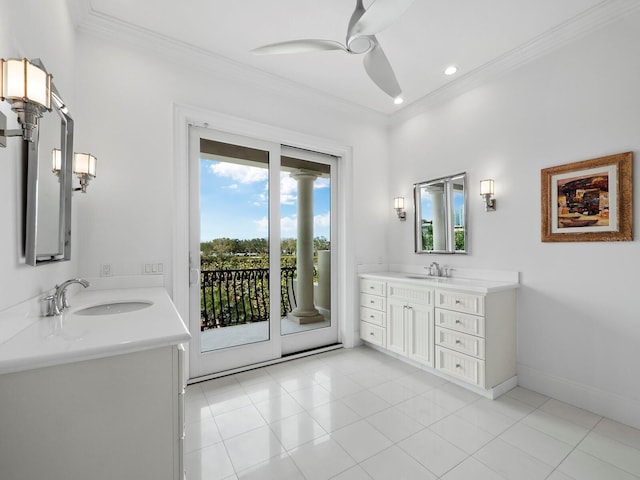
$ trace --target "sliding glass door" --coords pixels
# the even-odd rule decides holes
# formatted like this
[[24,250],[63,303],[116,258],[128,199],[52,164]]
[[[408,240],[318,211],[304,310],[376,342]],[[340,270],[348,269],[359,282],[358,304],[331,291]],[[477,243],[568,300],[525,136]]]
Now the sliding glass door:
[[190,329],[193,337],[190,347],[190,377],[197,377],[276,359],[285,354],[337,342],[337,324],[331,317],[332,276],[331,269],[333,243],[331,239],[332,178],[333,158],[324,159],[272,143],[191,126],[190,138]]

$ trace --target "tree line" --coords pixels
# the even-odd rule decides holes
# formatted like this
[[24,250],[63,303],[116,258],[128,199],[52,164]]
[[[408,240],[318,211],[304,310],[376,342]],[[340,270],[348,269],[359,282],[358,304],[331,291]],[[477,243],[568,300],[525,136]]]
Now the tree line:
[[[219,238],[206,242],[201,242],[200,247],[202,258],[230,255],[241,256],[258,256],[268,254],[268,242],[266,238],[243,239]],[[287,238],[281,240],[281,253],[284,255],[295,255],[296,251],[296,238]],[[323,236],[313,238],[314,252],[330,249],[330,242]]]

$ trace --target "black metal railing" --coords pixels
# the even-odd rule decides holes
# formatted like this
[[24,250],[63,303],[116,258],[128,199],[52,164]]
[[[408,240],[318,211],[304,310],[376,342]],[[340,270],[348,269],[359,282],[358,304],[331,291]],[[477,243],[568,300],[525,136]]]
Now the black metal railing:
[[[266,267],[252,269],[218,270],[202,270],[201,275],[201,330],[217,328],[248,323],[267,321],[269,317],[269,271]],[[282,267],[280,276],[281,294],[281,317],[285,316],[295,305],[295,294],[293,288],[293,280],[296,271],[296,267]]]

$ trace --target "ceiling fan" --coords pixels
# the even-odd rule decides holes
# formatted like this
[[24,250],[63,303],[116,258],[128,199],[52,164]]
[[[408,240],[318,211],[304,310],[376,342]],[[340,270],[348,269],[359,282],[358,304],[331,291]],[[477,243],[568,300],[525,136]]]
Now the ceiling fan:
[[373,82],[382,90],[394,99],[395,103],[402,103],[401,89],[390,63],[380,45],[375,35],[389,26],[404,13],[414,0],[375,0],[366,11],[361,0],[356,0],[356,6],[348,25],[345,45],[333,40],[315,39],[305,39],[280,42],[266,45],[252,50],[253,54],[286,54],[336,50],[341,50],[351,54],[365,54],[363,63],[366,72]]

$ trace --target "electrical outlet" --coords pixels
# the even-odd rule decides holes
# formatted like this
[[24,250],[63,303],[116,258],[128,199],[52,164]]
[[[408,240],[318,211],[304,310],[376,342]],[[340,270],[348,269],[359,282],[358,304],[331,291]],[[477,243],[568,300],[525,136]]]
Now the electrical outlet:
[[113,271],[112,266],[109,262],[109,264],[101,264],[100,269],[100,276],[103,277],[109,277],[113,275]]

